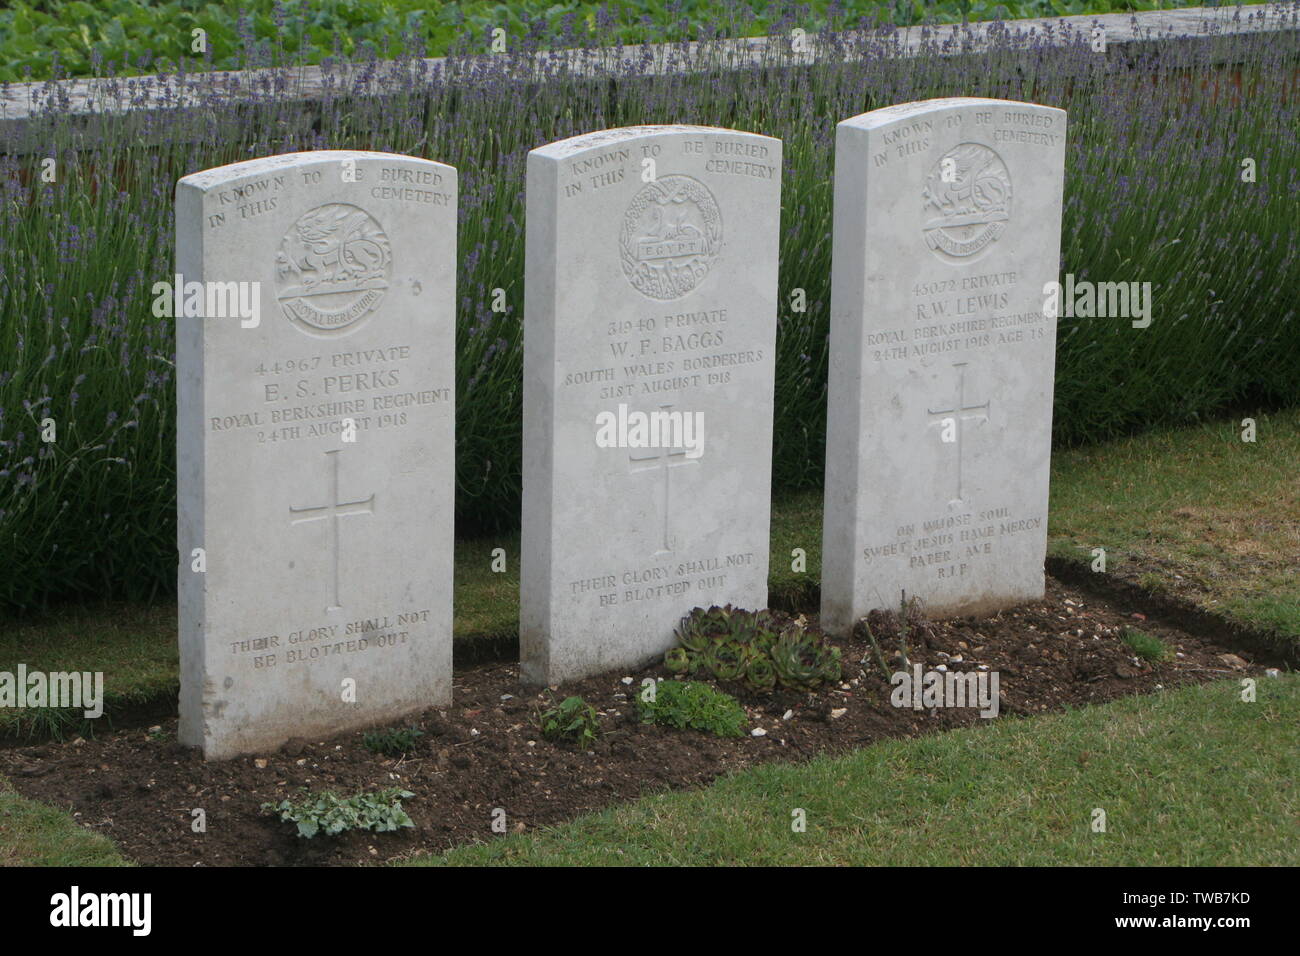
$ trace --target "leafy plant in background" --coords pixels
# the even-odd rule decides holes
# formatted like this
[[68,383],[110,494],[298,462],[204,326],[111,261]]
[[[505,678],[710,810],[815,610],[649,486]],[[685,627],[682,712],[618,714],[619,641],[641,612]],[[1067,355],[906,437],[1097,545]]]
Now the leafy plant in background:
[[684,729],[694,729],[725,737],[741,737],[749,721],[743,707],[731,696],[707,684],[699,682],[669,680],[659,682],[652,688],[644,688],[638,696],[638,713],[642,722]]
[[769,610],[749,611],[728,605],[723,607],[695,608],[683,618],[675,633],[679,644],[665,653],[665,666],[676,674],[694,674],[702,669],[721,681],[742,681],[752,690],[761,692],[772,691],[778,684],[789,689],[812,690],[827,681],[837,681],[841,674],[840,649],[827,644],[823,636],[798,623],[781,626]]
[[[765,133],[784,141],[773,466],[777,490],[818,486],[823,475],[834,126],[836,120],[891,103],[959,94],[1029,101],[1066,108],[1069,124],[1061,271],[1084,281],[1152,281],[1156,308],[1150,328],[1134,329],[1127,319],[1058,319],[1054,440],[1072,445],[1142,428],[1194,422],[1244,403],[1256,410],[1300,400],[1294,289],[1300,288],[1300,251],[1294,227],[1300,188],[1300,99],[1292,95],[1300,33],[1283,31],[1148,46],[1119,58],[1095,55],[1082,33],[1057,46],[1017,34],[1014,22],[983,53],[961,54],[933,45],[901,57],[888,34],[842,32],[853,20],[832,16],[807,41],[828,54],[809,67],[781,42],[764,46],[760,63],[734,70],[717,44],[674,48],[675,71],[657,71],[630,51],[589,48],[615,27],[597,11],[571,19],[517,17],[521,40],[500,56],[469,59],[456,54],[433,73],[401,49],[390,63],[367,59],[379,43],[323,65],[328,93],[310,103],[282,94],[315,6],[286,6],[284,29],[264,28],[259,13],[234,23],[237,65],[270,64],[269,82],[240,97],[190,85],[189,76],[167,76],[169,87],[191,89],[199,105],[87,121],[50,90],[35,93],[40,115],[21,127],[4,127],[0,155],[0,608],[30,608],[58,598],[150,599],[172,593],[176,580],[174,327],[151,314],[152,284],[174,275],[172,188],[184,174],[256,156],[321,148],[382,150],[436,159],[459,168],[456,376],[456,526],[463,535],[517,528],[520,505],[524,168],[529,149],[594,129],[648,123],[705,123]],[[537,77],[531,54],[551,45],[576,48],[591,68]],[[716,19],[718,34],[752,29],[749,6]],[[765,23],[764,32],[783,35],[808,21],[795,13]],[[1243,157],[1255,159],[1257,182],[1241,181]],[[46,417],[58,424],[57,442],[40,440]],[[806,312],[789,308],[794,289],[804,290]],[[42,181],[42,160],[53,158],[58,177]],[[491,311],[496,288],[505,290],[506,312]],[[353,16],[338,2],[328,15]],[[121,99],[143,94],[117,85]],[[1272,16],[1294,16],[1294,2]]]
[[363,737],[363,747],[376,753],[393,757],[400,757],[414,750],[419,738],[423,736],[423,731],[415,727],[407,728],[392,728],[366,732]]
[[570,696],[557,705],[542,711],[538,717],[538,725],[544,739],[551,741],[566,741],[584,749],[596,741],[600,726],[598,714],[593,706],[589,704],[580,696]]
[[402,806],[401,800],[415,796],[412,792],[398,788],[390,788],[375,792],[358,794],[344,799],[331,790],[315,793],[303,788],[303,798],[296,802],[286,799],[277,804],[268,802],[261,805],[262,812],[278,814],[281,821],[295,823],[299,837],[310,839],[322,833],[328,836],[355,829],[389,832],[402,827],[413,827],[414,823]]
[[[302,63],[318,64],[326,57],[398,50],[404,42],[417,45],[423,55],[438,56],[471,48],[485,50],[493,28],[504,28],[510,46],[525,41],[537,22],[553,35],[567,22],[596,34],[601,42],[639,43],[696,39],[709,34],[720,20],[747,36],[763,34],[794,12],[805,30],[820,30],[830,23],[864,18],[906,26],[924,22],[939,23],[1154,9],[1153,0],[1007,0],[997,3],[974,0],[838,0],[808,0],[800,4],[754,0],[739,5],[748,16],[739,19],[737,4],[688,0],[616,0],[603,4],[548,0],[465,0],[437,3],[426,0],[242,0],[227,5],[198,0],[11,0],[0,12],[0,82],[49,78],[60,66],[66,76],[91,76],[97,64],[113,64],[118,75],[138,74],[181,62],[191,50],[193,29],[205,30],[210,69],[238,69],[251,57],[267,57],[278,46]],[[1207,5],[1200,0],[1161,0],[1161,8]]]

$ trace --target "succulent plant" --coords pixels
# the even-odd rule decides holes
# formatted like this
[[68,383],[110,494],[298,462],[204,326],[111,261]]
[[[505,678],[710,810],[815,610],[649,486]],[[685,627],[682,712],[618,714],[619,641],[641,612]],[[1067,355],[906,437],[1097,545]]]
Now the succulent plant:
[[821,672],[822,679],[831,683],[838,683],[842,677],[841,654],[840,648],[826,648],[823,643],[821,650],[825,654]]
[[669,671],[676,674],[681,674],[692,670],[692,656],[687,648],[679,646],[671,649],[665,654],[664,664]]
[[702,619],[699,613],[701,609],[696,608],[682,619],[676,631],[675,635],[681,648],[692,652],[699,653],[704,651],[710,642],[709,636],[703,625]]
[[767,610],[751,611],[727,606],[694,609],[681,620],[676,632],[679,645],[665,654],[665,667],[674,674],[697,673],[702,667],[716,679],[725,681],[742,680],[754,691],[769,692],[779,685],[799,689],[814,689],[824,681],[838,681],[841,673],[840,650],[826,645],[820,634],[807,630],[802,619],[781,629],[775,614]]
[[682,646],[695,653],[704,653],[712,644],[731,636],[738,625],[732,606],[725,607],[695,608],[681,620],[676,632],[677,639]]
[[719,680],[734,680],[739,678],[744,670],[746,662],[746,656],[742,647],[734,642],[714,642],[706,653],[705,661],[709,669],[715,678]]
[[769,653],[779,636],[779,630],[772,618],[768,617],[756,627],[750,637],[749,644],[764,653]]
[[752,656],[749,660],[745,672],[745,679],[747,684],[756,691],[770,691],[775,688],[777,681],[777,673],[770,657],[765,654],[759,656]]
[[819,636],[792,626],[785,629],[771,649],[771,658],[779,680],[785,686],[798,689],[814,689],[826,680],[837,679],[840,673],[839,649],[826,647]]

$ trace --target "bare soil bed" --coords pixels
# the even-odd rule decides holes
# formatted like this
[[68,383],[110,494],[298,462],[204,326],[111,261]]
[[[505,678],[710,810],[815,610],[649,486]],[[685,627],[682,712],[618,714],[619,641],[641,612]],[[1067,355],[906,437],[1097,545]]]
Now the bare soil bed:
[[[883,739],[933,733],[981,722],[975,708],[920,710],[891,706],[889,686],[863,633],[842,643],[843,681],[813,693],[756,694],[727,684],[765,735],[731,739],[640,724],[634,698],[643,677],[672,676],[659,664],[635,673],[611,673],[539,694],[519,686],[517,664],[481,664],[456,673],[453,708],[427,711],[404,724],[424,730],[413,752],[401,758],[382,758],[364,747],[358,731],[326,740],[296,740],[273,753],[208,764],[176,742],[176,719],[74,741],[0,748],[0,770],[23,795],[69,810],[81,824],[109,836],[129,857],[144,865],[370,865],[417,853],[498,838],[491,828],[493,808],[504,808],[509,831],[525,832],[655,791],[703,787],[719,776],[767,761],[796,761],[862,747]],[[1120,596],[1101,597],[1049,577],[1046,599],[987,618],[929,622],[909,635],[911,663],[968,672],[983,664],[1000,675],[1001,717],[1035,715],[1228,676],[1256,675],[1283,662],[1242,646],[1227,628],[1184,631],[1173,617],[1141,611]],[[342,794],[400,786],[416,794],[403,802],[416,827],[391,833],[354,832],[331,838],[301,839],[293,827],[259,811],[262,804],[298,796],[302,787]],[[584,752],[548,742],[538,733],[535,714],[541,707],[579,693],[601,713],[602,733],[597,743]],[[1171,652],[1166,660],[1150,664],[1134,657],[1119,636],[1127,625],[1163,639]],[[896,619],[886,616],[875,629],[891,669],[899,667]],[[193,808],[206,810],[206,833],[191,832]]]

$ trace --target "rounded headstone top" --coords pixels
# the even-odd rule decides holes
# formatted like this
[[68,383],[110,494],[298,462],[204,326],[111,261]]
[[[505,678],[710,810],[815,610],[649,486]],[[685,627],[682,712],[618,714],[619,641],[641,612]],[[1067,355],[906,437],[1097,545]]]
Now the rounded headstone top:
[[752,132],[709,126],[680,124],[632,126],[602,130],[563,139],[532,150],[529,154],[552,159],[564,159],[589,149],[607,148],[613,144],[647,138],[673,134],[694,135],[704,134],[743,137],[776,142],[774,138]]
[[286,169],[324,163],[335,163],[347,160],[392,163],[402,163],[437,168],[440,173],[455,175],[455,168],[443,163],[407,155],[372,151],[350,150],[318,150],[283,154],[242,161],[189,174],[178,180],[177,188],[185,187],[204,191],[252,176],[261,176]]
[[1059,108],[1026,102],[991,98],[969,97],[950,97],[917,101],[880,108],[841,121],[837,126],[866,130],[876,129],[904,119],[915,119],[918,114],[942,112],[965,108],[1014,107],[1018,110],[1028,110],[1065,115],[1065,111]]

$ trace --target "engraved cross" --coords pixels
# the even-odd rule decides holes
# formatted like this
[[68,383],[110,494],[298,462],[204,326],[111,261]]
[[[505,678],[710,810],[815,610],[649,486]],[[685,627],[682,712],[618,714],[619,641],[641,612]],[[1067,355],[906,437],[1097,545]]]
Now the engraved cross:
[[[662,488],[663,538],[662,548],[656,552],[656,556],[674,552],[675,541],[670,537],[670,468],[700,463],[698,458],[686,458],[687,451],[684,447],[679,450],[666,447],[660,447],[645,455],[629,454],[630,472],[636,473],[654,470],[661,471],[663,476]],[[664,404],[659,407],[666,411],[672,408],[672,404]],[[637,463],[650,463],[637,467]],[[674,458],[682,459],[674,462]]]
[[[963,470],[963,449],[964,421],[980,419],[987,421],[990,402],[986,401],[980,404],[966,404],[965,387],[965,372],[967,363],[954,363],[953,367],[958,370],[958,387],[955,405],[951,408],[927,409],[932,419],[938,418],[941,424],[948,419],[953,420],[955,427],[955,440],[957,447],[957,487],[955,501],[961,502],[964,497]],[[983,412],[977,415],[968,415],[967,412]]]
[[339,488],[339,449],[324,452],[330,460],[330,503],[318,506],[300,507],[289,506],[291,514],[304,516],[292,519],[291,525],[319,520],[330,520],[333,573],[333,603],[326,610],[334,610],[341,607],[340,592],[340,543],[339,526],[342,518],[349,515],[364,514],[373,514],[374,493],[368,498],[345,502],[340,499]]

